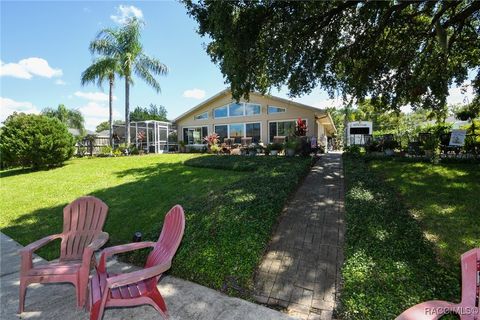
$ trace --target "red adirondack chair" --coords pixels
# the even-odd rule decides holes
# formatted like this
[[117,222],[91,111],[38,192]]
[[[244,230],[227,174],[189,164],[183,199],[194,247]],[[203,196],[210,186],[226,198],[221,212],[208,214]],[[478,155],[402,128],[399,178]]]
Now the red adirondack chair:
[[[75,200],[64,208],[64,221],[62,233],[49,236],[32,243],[20,250],[21,259],[20,282],[19,313],[23,313],[26,289],[29,284],[36,283],[69,282],[76,287],[77,307],[84,307],[86,300],[89,274],[93,252],[105,244],[108,239],[108,233],[102,231],[109,207],[100,200],[91,196],[86,196]],[[32,256],[33,252],[55,239],[61,239],[61,253],[58,261],[34,266],[32,262]]]
[[464,253],[461,258],[462,276],[462,301],[458,304],[438,300],[434,300],[421,303],[410,308],[403,312],[396,320],[434,320],[439,319],[447,313],[454,313],[459,315],[461,320],[480,320],[480,311],[479,307],[480,291],[480,248],[476,248]]
[[[107,248],[102,251],[99,264],[96,268],[96,274],[90,279],[90,297],[89,301],[90,315],[91,320],[101,320],[105,307],[119,307],[134,306],[148,304],[154,307],[164,318],[168,318],[166,305],[157,287],[157,283],[161,274],[170,268],[172,259],[175,254],[183,236],[185,225],[185,220],[183,208],[179,205],[175,205],[166,215],[161,233],[157,242],[139,242]],[[124,274],[117,275],[107,273],[106,266],[106,259],[115,254],[146,248],[153,247],[147,259],[144,269]]]

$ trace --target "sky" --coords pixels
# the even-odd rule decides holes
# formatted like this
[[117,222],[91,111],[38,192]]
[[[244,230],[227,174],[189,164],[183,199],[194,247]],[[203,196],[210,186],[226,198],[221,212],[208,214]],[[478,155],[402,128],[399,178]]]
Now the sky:
[[[158,59],[168,67],[169,75],[160,77],[161,93],[157,92],[139,79],[134,78],[134,85],[130,91],[130,107],[147,106],[151,103],[166,106],[169,118],[173,119],[211,96],[228,87],[217,65],[212,62],[204,49],[208,39],[202,37],[196,32],[197,23],[187,15],[185,7],[181,3],[174,1],[111,2],[105,1],[65,2],[43,1],[0,1],[1,30],[0,51],[0,122],[15,111],[38,113],[45,107],[55,108],[60,104],[65,104],[68,108],[80,110],[84,116],[86,128],[92,130],[101,122],[108,120],[108,84],[101,88],[93,84],[82,87],[80,83],[81,73],[92,63],[93,58],[88,49],[89,44],[101,29],[120,26],[127,18],[135,16],[145,21],[142,37],[144,51],[149,55]],[[340,99],[331,99],[321,89],[316,89],[310,94],[292,100],[321,108],[342,104]],[[114,119],[124,119],[124,84],[119,80],[114,88]],[[463,95],[459,88],[452,88],[448,102],[453,104],[465,102],[472,94]],[[288,99],[286,88],[279,91],[274,90],[270,93]]]

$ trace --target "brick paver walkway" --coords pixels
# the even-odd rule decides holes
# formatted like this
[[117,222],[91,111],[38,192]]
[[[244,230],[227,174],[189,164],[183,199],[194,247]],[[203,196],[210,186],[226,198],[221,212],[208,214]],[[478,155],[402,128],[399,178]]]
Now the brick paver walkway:
[[293,199],[285,208],[281,220],[263,259],[259,267],[255,281],[255,296],[258,302],[272,306],[285,308],[288,313],[301,319],[332,319],[333,311],[336,306],[337,294],[340,283],[340,268],[343,261],[344,213],[344,186],[341,153],[331,153],[322,156],[313,168],[295,195]]

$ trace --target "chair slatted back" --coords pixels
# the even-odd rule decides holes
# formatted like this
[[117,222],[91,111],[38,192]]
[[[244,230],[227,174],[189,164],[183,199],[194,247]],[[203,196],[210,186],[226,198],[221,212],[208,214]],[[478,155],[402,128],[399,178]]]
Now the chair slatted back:
[[185,221],[184,210],[180,205],[176,205],[169,211],[165,217],[161,233],[157,242],[154,248],[148,256],[145,267],[151,267],[163,262],[171,260],[175,254],[179,246],[183,236],[185,227]]
[[108,207],[104,202],[97,198],[90,196],[86,196],[77,199],[64,208],[64,215],[63,236],[61,246],[61,253],[60,260],[75,260],[82,259],[83,251],[102,230],[108,211]]

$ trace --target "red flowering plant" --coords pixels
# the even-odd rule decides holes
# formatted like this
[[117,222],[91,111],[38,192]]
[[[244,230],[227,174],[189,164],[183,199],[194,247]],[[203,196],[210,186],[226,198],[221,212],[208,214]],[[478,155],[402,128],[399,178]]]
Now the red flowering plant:
[[209,152],[210,151],[212,151],[212,146],[213,148],[213,149],[217,150],[218,144],[220,140],[220,138],[218,134],[217,133],[213,133],[209,135],[205,137],[204,136],[204,140],[207,144]]
[[143,142],[145,140],[146,136],[145,132],[143,131],[141,131],[137,133],[137,140],[141,142]]
[[296,126],[294,134],[298,137],[305,136],[307,136],[306,135],[308,128],[306,122],[305,122],[299,117],[296,122]]

